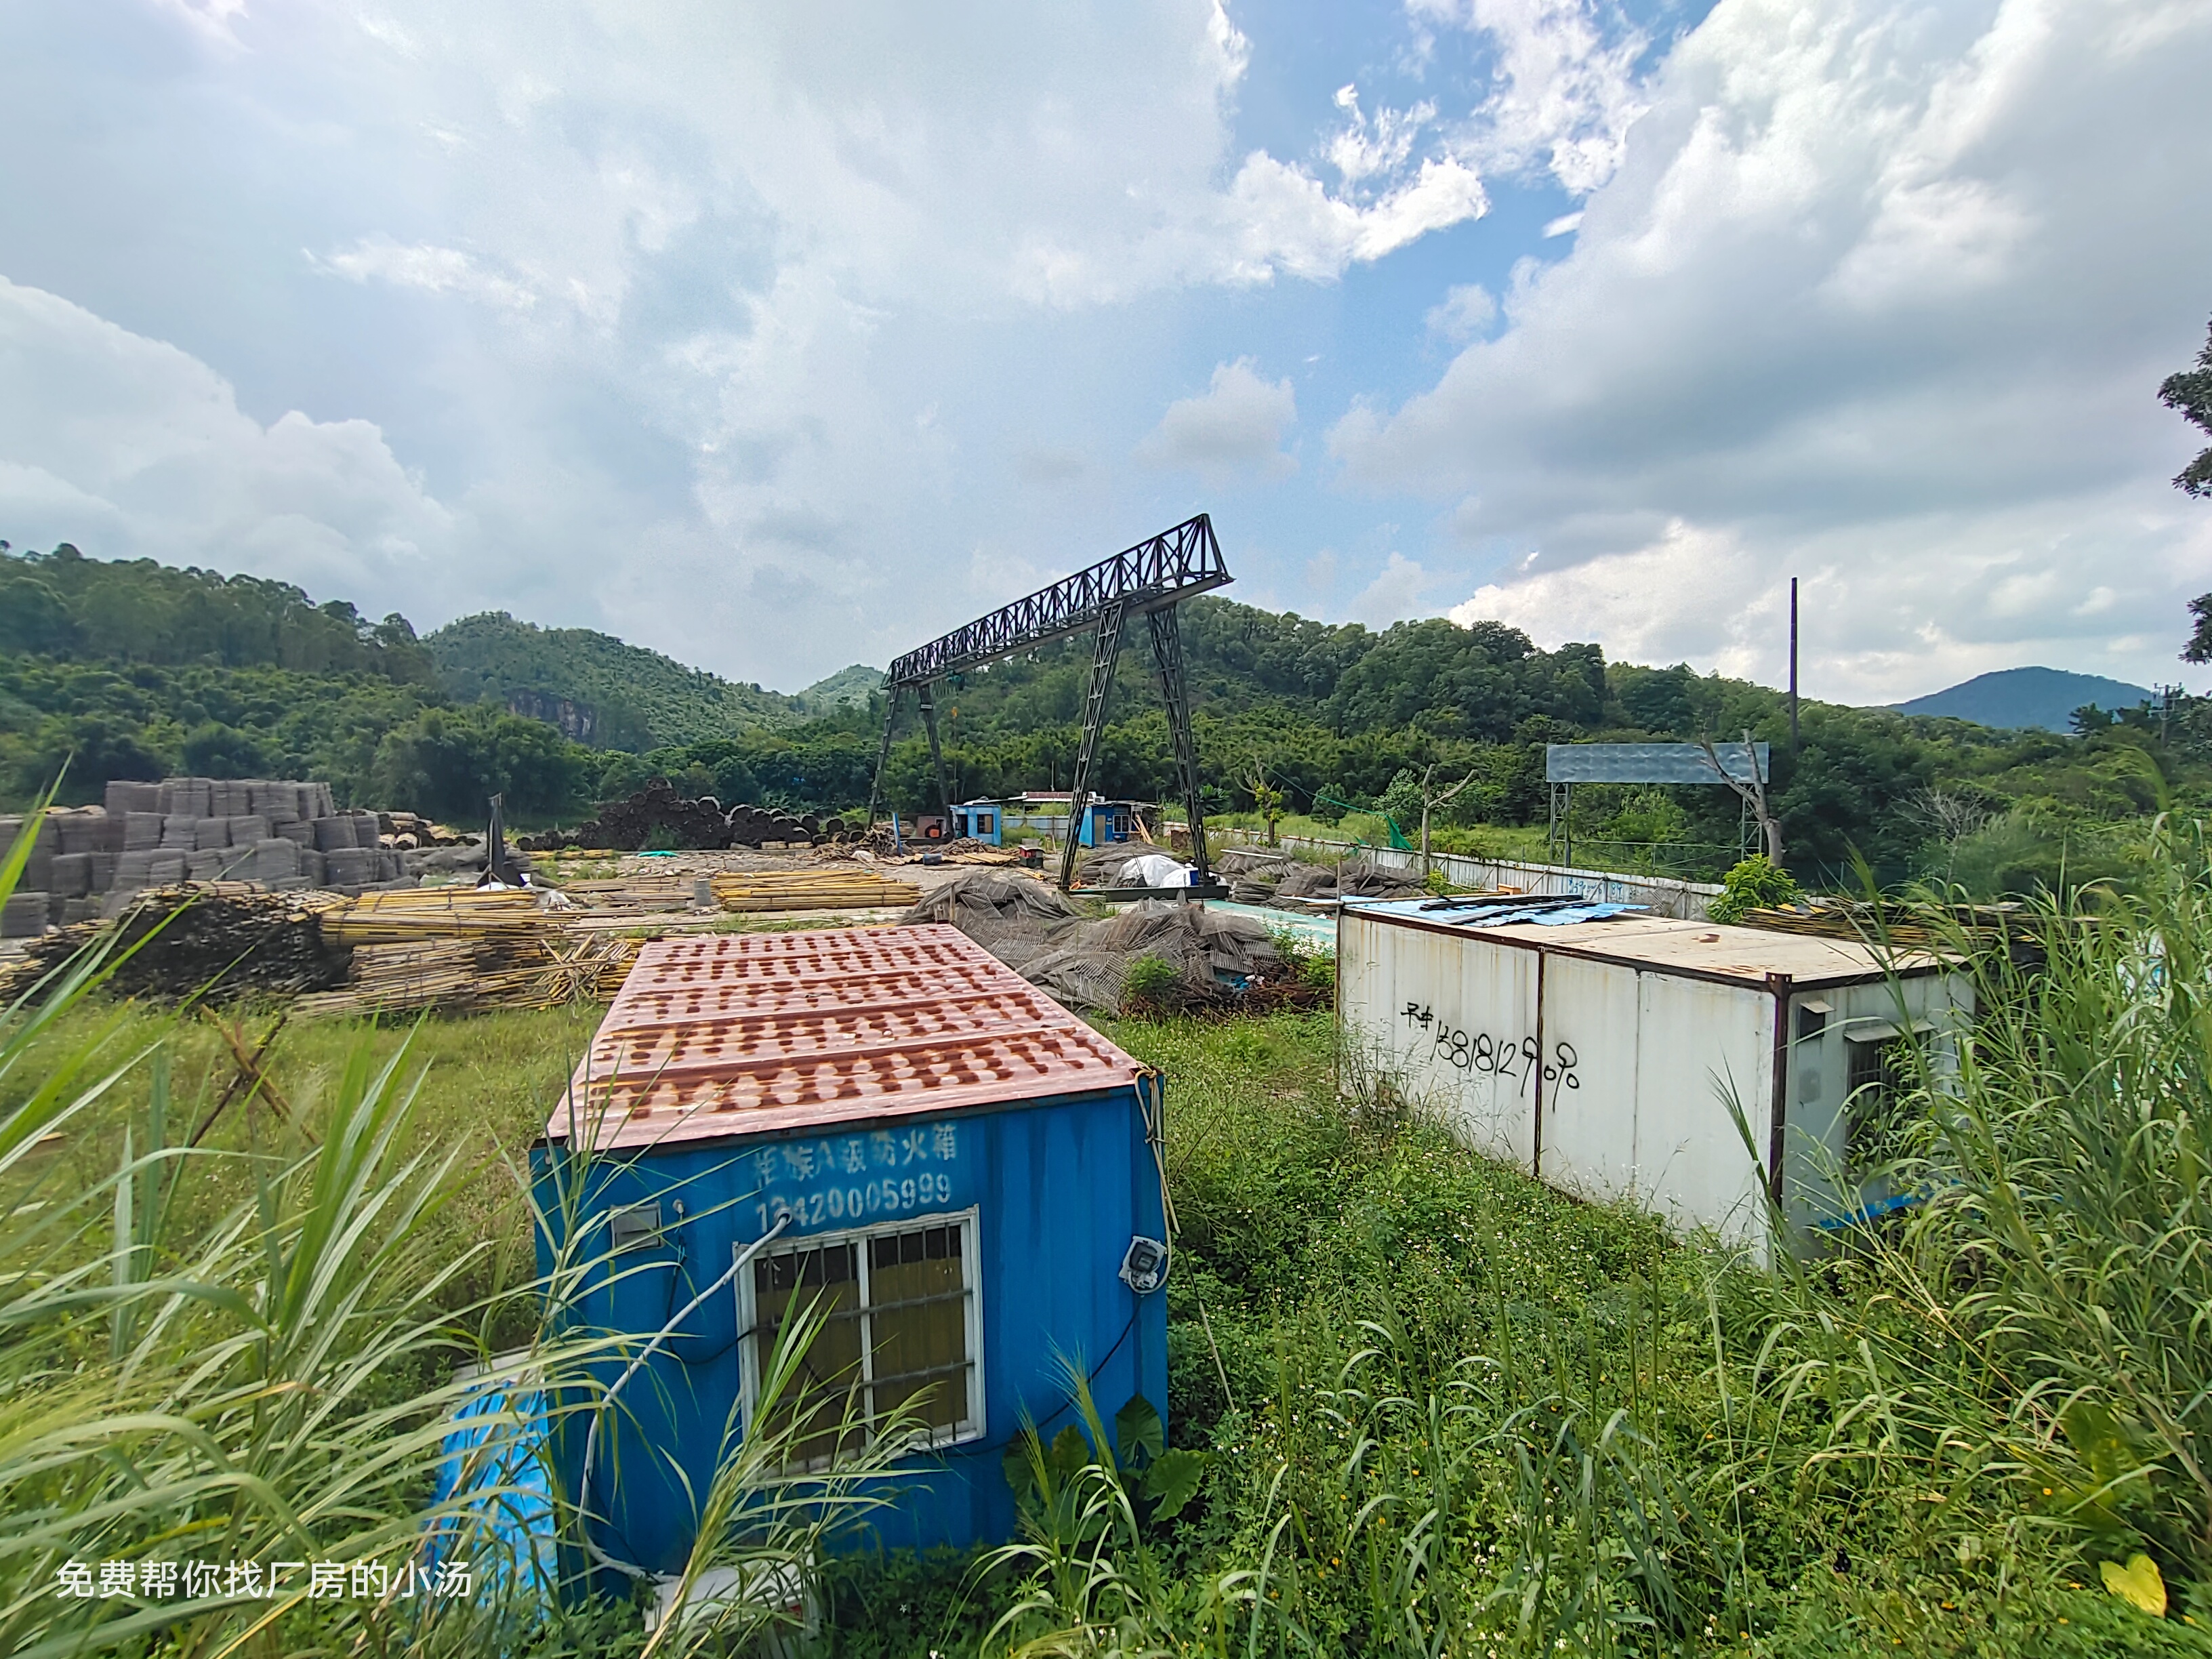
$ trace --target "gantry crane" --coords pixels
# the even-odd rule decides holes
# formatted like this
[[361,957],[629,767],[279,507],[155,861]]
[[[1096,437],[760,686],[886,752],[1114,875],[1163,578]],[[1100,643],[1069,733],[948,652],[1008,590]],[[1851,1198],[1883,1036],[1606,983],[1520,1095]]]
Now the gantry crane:
[[1089,801],[1091,780],[1125,627],[1141,616],[1147,623],[1191,833],[1197,896],[1218,896],[1209,866],[1176,605],[1231,582],[1207,514],[1203,514],[896,659],[887,673],[885,724],[869,806],[871,823],[881,802],[884,772],[902,702],[910,690],[917,698],[928,741],[940,808],[949,819],[951,806],[934,714],[933,686],[947,678],[1087,630],[1094,634],[1094,649],[1060,873],[1062,889],[1072,887],[1081,823]]

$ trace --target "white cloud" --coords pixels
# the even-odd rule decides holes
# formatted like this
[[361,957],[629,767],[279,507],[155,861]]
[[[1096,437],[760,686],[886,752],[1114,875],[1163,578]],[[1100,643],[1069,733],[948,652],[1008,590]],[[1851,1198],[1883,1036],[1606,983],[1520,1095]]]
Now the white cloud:
[[453,293],[510,311],[526,312],[535,307],[538,296],[531,287],[486,270],[465,252],[424,244],[402,246],[382,237],[364,240],[350,249],[322,257],[308,253],[313,265],[360,283],[374,279],[432,293]]
[[1270,384],[1257,374],[1251,358],[1217,366],[1206,392],[1172,402],[1158,424],[1138,448],[1139,458],[1152,466],[1193,471],[1210,483],[1222,483],[1243,474],[1281,477],[1296,470],[1296,460],[1281,447],[1285,433],[1296,420],[1294,390],[1288,378]]
[[1498,301],[1480,284],[1454,285],[1448,290],[1445,299],[1425,315],[1428,331],[1462,345],[1486,332],[1498,318]]
[[1362,113],[1356,86],[1349,83],[1337,91],[1334,103],[1350,118],[1329,142],[1326,153],[1346,186],[1356,186],[1371,177],[1394,177],[1407,162],[1422,129],[1435,118],[1434,102],[1425,100],[1401,112],[1384,106],[1371,118]]
[[[1468,601],[1552,639],[1597,637],[1628,657],[1702,659],[1774,676],[1781,660],[1770,629],[1735,632],[1732,617],[1771,605],[1789,572],[1822,573],[1815,650],[1837,693],[1886,697],[1990,665],[2054,659],[2137,679],[2171,672],[2184,598],[2212,585],[2212,527],[2167,485],[2192,435],[2154,402],[2155,386],[2201,339],[2212,224],[2172,204],[2194,198],[2212,153],[2175,114],[2212,70],[2212,11],[2186,0],[1997,0],[1938,15],[1883,0],[1723,0],[1667,63],[1617,178],[1590,197],[1575,250],[1562,262],[1524,272],[1505,300],[1506,327],[1467,348],[1432,389],[1391,413],[1358,406],[1330,434],[1353,482],[1449,501],[1451,526],[1470,551],[1542,553],[1532,571],[1503,575]],[[2101,584],[2112,597],[2088,609],[2081,596]]]
[[1383,568],[1351,603],[1347,612],[1352,619],[1379,629],[1427,611],[1425,597],[1437,586],[1438,579],[1426,571],[1419,562],[1407,558],[1394,550],[1388,556]]
[[[0,19],[0,88],[17,116],[3,144],[28,186],[0,201],[9,273],[183,350],[259,428],[264,453],[289,408],[312,410],[325,446],[339,415],[422,474],[422,501],[449,504],[466,549],[397,600],[427,627],[471,603],[610,629],[738,677],[792,684],[961,620],[975,596],[932,578],[955,561],[1005,571],[1009,551],[1151,529],[1158,480],[1129,477],[1130,441],[1188,364],[1176,297],[1193,288],[1329,280],[1485,210],[1480,179],[1442,147],[1425,109],[1324,112],[1312,145],[1281,158],[1238,140],[1235,118],[1251,49],[1218,0],[1040,8],[996,0],[948,11],[869,0],[830,19],[800,0],[434,3],[283,8],[172,0],[177,12],[21,8]],[[1184,416],[1192,463],[1280,475],[1285,413],[1266,453],[1244,456],[1235,431]],[[75,478],[4,449],[0,519]],[[293,579],[369,604],[383,577],[305,553]],[[95,97],[116,118],[96,131],[59,118],[69,100]],[[266,481],[251,476],[200,486],[238,502],[257,499]],[[205,450],[204,469],[244,468],[245,439]],[[185,549],[212,520],[184,514],[164,544]],[[82,515],[58,533],[95,541]]]
[[[2185,501],[2150,522],[2129,523],[2127,504],[2115,495],[2073,504],[2062,517],[2039,505],[1990,515],[1939,514],[1883,527],[1919,556],[1884,562],[1870,581],[1863,532],[1852,526],[1801,537],[1782,555],[1733,528],[1669,523],[1647,544],[1558,569],[1514,574],[1481,587],[1448,614],[1463,624],[1491,617],[1522,628],[1544,645],[1598,639],[1616,659],[1651,664],[1688,660],[1704,669],[1780,684],[1786,667],[1788,576],[1801,577],[1801,648],[1808,694],[1851,703],[1896,702],[1992,669],[2044,663],[2144,683],[2177,678],[2174,653],[2185,632],[2175,594],[2201,589],[2212,568],[2212,516],[2189,513]],[[2113,579],[2084,590],[2081,568],[2087,555]]]
[[1236,176],[1223,216],[1234,234],[1214,246],[1206,270],[1222,281],[1265,282],[1277,270],[1310,280],[1333,280],[1355,263],[1372,263],[1435,231],[1482,216],[1490,205],[1478,174],[1453,156],[1425,159],[1412,177],[1365,206],[1332,194],[1313,176],[1262,151],[1248,156]]
[[233,387],[202,363],[170,346],[135,335],[54,295],[0,279],[0,379],[11,391],[0,403],[0,500],[9,540],[21,549],[72,540],[107,557],[143,556],[280,576],[310,585],[319,597],[337,593],[398,606],[402,590],[430,580],[459,541],[457,515],[400,466],[375,426],[356,419],[320,422],[295,410],[265,425],[240,410]]
[[1498,54],[1490,91],[1454,136],[1460,150],[1486,172],[1526,175],[1546,173],[1571,194],[1584,195],[1608,180],[1621,163],[1629,128],[1645,106],[1635,67],[1650,43],[1639,31],[1607,26],[1605,13],[1593,0],[1410,0],[1409,11],[1427,21],[1488,35]]
[[173,13],[209,41],[233,46],[237,45],[233,24],[246,12],[246,0],[155,0],[161,9]]

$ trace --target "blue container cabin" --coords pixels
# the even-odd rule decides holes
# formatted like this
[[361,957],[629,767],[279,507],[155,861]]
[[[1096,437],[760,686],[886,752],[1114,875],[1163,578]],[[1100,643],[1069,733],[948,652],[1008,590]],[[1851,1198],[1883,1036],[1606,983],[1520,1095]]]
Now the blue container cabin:
[[[701,1306],[603,1415],[591,1480],[602,1550],[656,1573],[681,1570],[734,1407],[750,1424],[750,1401],[778,1320],[794,1300],[822,1297],[833,1314],[811,1362],[843,1391],[858,1375],[872,1412],[917,1407],[927,1443],[902,1461],[894,1505],[872,1523],[885,1547],[972,1546],[1010,1539],[1016,1516],[1001,1459],[1028,1413],[1048,1437],[1075,1419],[1063,1356],[1080,1364],[1107,1419],[1139,1392],[1167,1417],[1164,1295],[1139,1295],[1120,1275],[1133,1238],[1164,1239],[1158,1078],[950,926],[667,939],[646,945],[533,1156],[541,1213],[573,1232],[576,1258],[592,1262],[567,1311],[586,1327],[649,1337],[788,1216],[790,1224],[736,1279]],[[583,1435],[564,1436],[563,1477],[577,1491]],[[540,1236],[540,1264],[572,1240]]]
[[1136,834],[1132,825],[1139,820],[1142,809],[1139,803],[1129,801],[1093,801],[1087,804],[1080,827],[1080,845],[1091,847],[1127,842]]
[[952,838],[970,838],[994,846],[1002,844],[1004,817],[1001,804],[995,801],[979,799],[953,805],[950,810]]
[[[1141,802],[1090,799],[1074,828],[1079,844],[1087,848],[1126,842],[1136,837],[1145,808]],[[1068,834],[1072,797],[1066,792],[1031,792],[1007,804],[1014,827],[1042,830],[1057,838]]]

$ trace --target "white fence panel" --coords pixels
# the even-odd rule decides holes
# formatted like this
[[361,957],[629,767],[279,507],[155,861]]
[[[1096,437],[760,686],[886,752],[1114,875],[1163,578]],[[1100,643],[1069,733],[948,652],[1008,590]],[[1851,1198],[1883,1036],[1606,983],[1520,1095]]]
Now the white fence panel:
[[[1669,878],[1474,858],[1458,854],[1432,854],[1428,863],[1457,886],[1489,890],[1511,888],[1534,895],[1574,896],[1593,901],[1644,905],[1654,914],[1688,921],[1708,921],[1707,904],[1723,891],[1720,885]],[[1401,871],[1418,879],[1423,869],[1419,853],[1376,847],[1364,854],[1381,867]],[[1332,858],[1346,851],[1348,843],[1285,835],[1280,838],[1281,850],[1294,855],[1302,851],[1320,852]],[[1261,838],[1249,831],[1228,830],[1223,836],[1243,846],[1261,846]]]

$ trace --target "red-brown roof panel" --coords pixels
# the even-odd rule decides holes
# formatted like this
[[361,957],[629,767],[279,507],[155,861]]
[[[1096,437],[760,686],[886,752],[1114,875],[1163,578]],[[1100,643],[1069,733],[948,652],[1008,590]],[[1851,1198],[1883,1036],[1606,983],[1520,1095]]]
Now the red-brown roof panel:
[[546,1128],[548,1141],[567,1140],[573,1109],[599,1150],[624,1149],[958,1109],[1121,1086],[1139,1074],[1139,1064],[951,926],[693,936],[646,944]]

